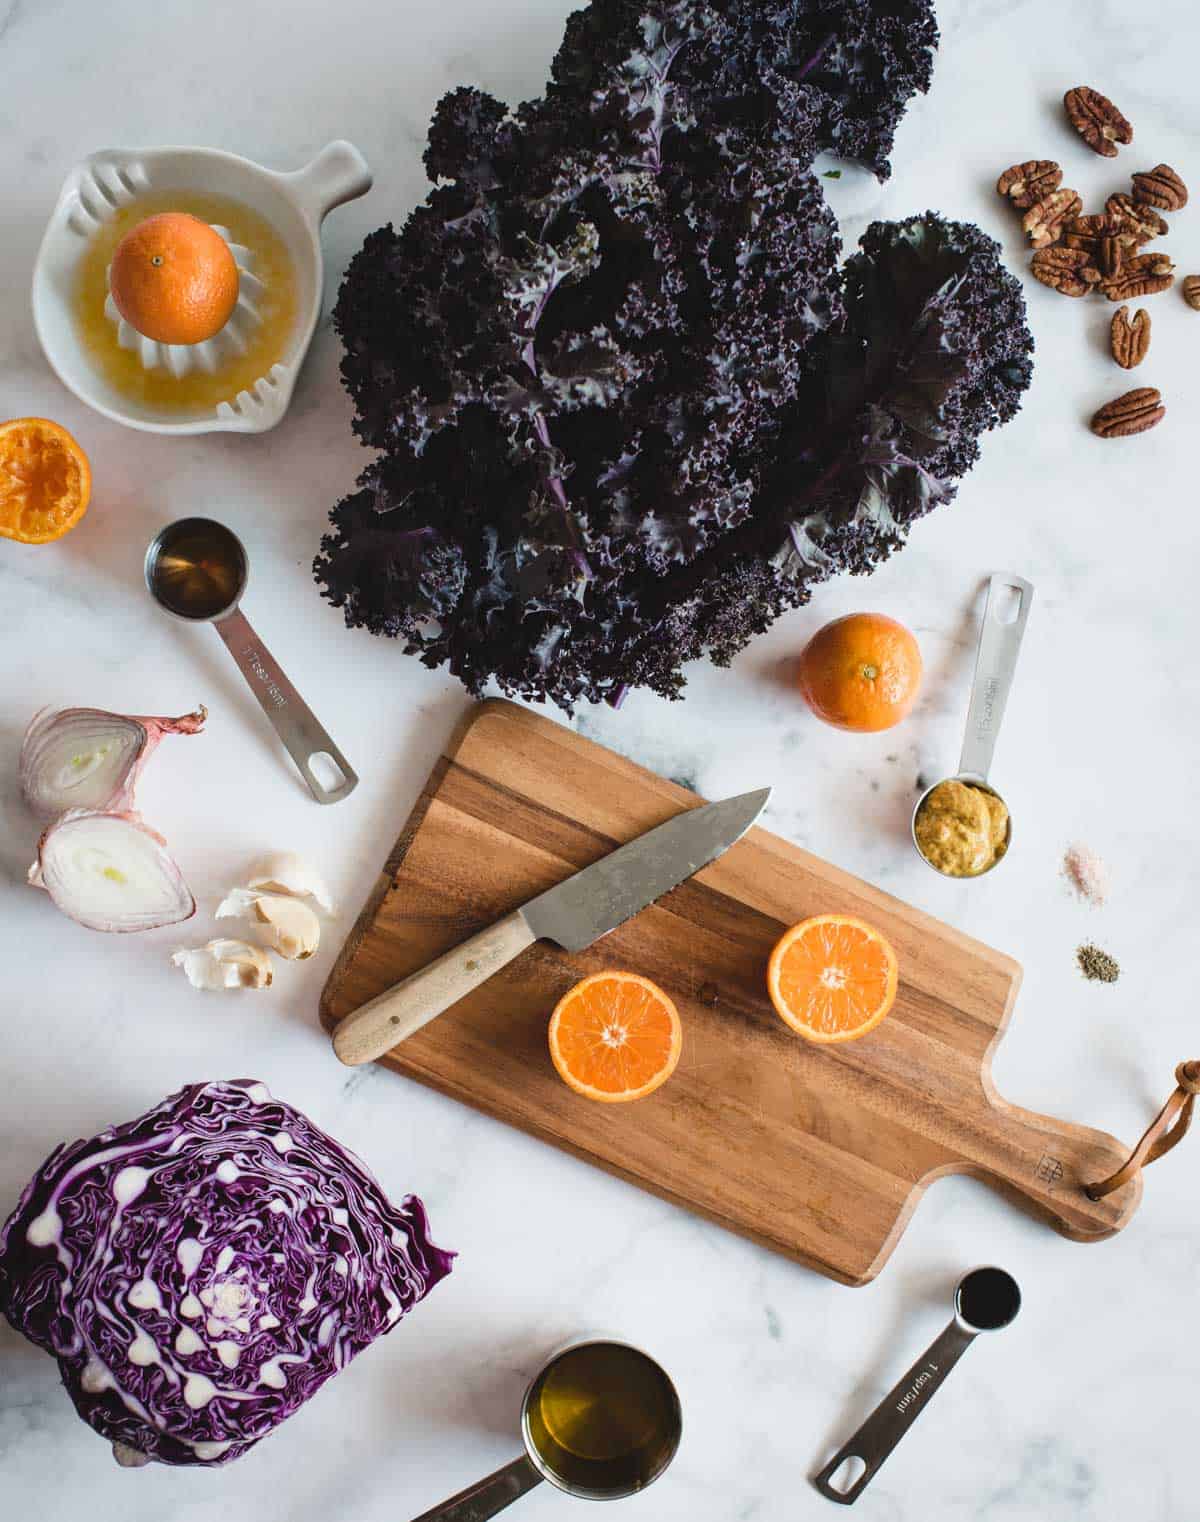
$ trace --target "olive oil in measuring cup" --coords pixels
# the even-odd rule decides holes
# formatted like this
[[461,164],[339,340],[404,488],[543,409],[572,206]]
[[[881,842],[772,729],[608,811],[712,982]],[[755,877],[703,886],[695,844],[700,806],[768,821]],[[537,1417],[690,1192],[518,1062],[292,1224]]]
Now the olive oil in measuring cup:
[[414,1522],[486,1522],[540,1483],[547,1482],[570,1496],[594,1500],[619,1500],[645,1488],[665,1471],[679,1447],[682,1430],[681,1402],[669,1377],[651,1356],[628,1344],[589,1336],[564,1347],[545,1363],[528,1386],[522,1403],[521,1432],[525,1451],[518,1458],[418,1517]]
[[537,1377],[527,1399],[524,1418],[527,1442],[556,1482],[573,1493],[598,1497],[632,1493],[653,1481],[672,1458],[678,1440],[679,1420],[678,1398],[670,1379],[656,1362],[634,1347],[616,1342],[594,1341],[572,1347],[550,1363]]

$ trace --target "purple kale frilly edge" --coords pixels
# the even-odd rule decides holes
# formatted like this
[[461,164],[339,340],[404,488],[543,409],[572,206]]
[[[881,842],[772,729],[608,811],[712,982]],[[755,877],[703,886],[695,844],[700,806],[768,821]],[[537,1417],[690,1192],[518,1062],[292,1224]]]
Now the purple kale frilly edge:
[[828,148],[886,175],[896,125],[912,93],[928,89],[937,32],[929,0],[596,0],[570,18],[545,95],[513,110],[475,88],[452,91],[436,108],[424,161],[435,186],[402,228],[373,232],[350,265],[334,312],[358,437],[379,454],[336,508],[313,570],[349,625],[398,638],[429,667],[445,665],[475,694],[486,685],[532,700],[617,702],[634,686],[678,697],[684,662],[704,655],[720,665],[835,573],[867,573],[903,544],[913,521],[949,498],[978,456],[980,435],[1013,416],[1030,381],[1032,344],[1019,282],[1001,267],[998,245],[973,226],[928,213],[870,227],[844,264],[835,221],[811,165]]

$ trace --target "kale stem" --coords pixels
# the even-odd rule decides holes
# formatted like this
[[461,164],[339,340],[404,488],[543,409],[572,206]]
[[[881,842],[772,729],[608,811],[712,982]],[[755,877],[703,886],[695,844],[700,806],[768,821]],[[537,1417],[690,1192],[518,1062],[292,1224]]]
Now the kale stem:
[[797,82],[803,80],[820,62],[835,39],[836,33],[830,33],[819,46],[809,59],[796,71],[792,72],[792,78]]

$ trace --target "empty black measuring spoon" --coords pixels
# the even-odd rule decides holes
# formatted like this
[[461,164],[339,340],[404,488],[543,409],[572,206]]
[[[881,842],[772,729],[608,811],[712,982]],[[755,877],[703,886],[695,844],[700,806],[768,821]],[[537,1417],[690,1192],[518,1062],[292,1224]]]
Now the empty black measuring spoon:
[[[986,1265],[969,1272],[959,1281],[954,1298],[955,1315],[949,1325],[812,1482],[827,1499],[847,1506],[856,1501],[978,1333],[1002,1329],[1011,1324],[1020,1310],[1021,1294],[1015,1279],[1003,1269]],[[866,1467],[842,1489],[831,1483],[833,1477],[847,1462],[857,1460]]]

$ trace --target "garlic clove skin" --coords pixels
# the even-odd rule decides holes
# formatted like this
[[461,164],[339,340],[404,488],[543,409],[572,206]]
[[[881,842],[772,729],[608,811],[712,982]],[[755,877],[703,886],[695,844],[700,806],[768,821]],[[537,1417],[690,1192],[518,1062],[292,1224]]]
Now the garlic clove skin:
[[38,844],[38,856],[28,875],[29,884],[46,890],[59,911],[88,928],[109,933],[130,933],[180,922],[194,915],[197,905],[163,839],[133,814],[75,809],[67,811],[46,828]]
[[237,917],[248,918],[261,927],[267,944],[286,960],[303,960],[311,956],[318,948],[320,940],[320,924],[314,911],[299,899],[242,888],[234,888],[216,909],[216,918]]
[[323,879],[313,866],[295,851],[272,852],[258,862],[246,881],[248,887],[272,894],[280,894],[297,898],[312,898],[328,916],[335,913],[333,900]]
[[273,969],[267,951],[241,940],[217,938],[200,947],[179,950],[172,954],[171,963],[182,968],[192,986],[200,991],[216,991],[241,988],[256,989],[269,987],[273,980]]

